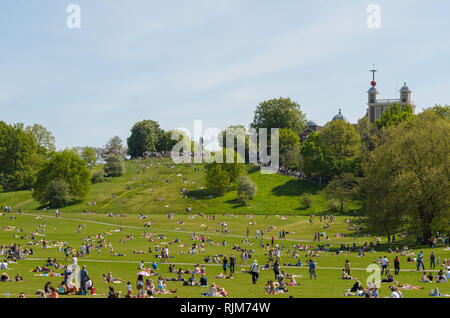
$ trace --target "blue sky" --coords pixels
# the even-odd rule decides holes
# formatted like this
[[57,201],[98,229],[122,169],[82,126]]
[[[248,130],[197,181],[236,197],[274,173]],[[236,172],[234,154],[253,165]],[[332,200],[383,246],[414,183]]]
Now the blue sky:
[[[58,148],[89,145],[102,146],[114,134],[126,139],[134,122],[145,119],[157,120],[164,129],[184,127],[191,130],[195,119],[203,120],[204,129],[211,127],[224,128],[231,124],[249,125],[258,102],[272,98],[289,97],[298,102],[308,118],[324,124],[342,108],[343,114],[353,123],[365,114],[371,64],[376,64],[378,88],[381,98],[395,98],[403,82],[407,81],[418,109],[439,104],[450,104],[450,41],[448,35],[450,28],[450,1],[441,0],[423,1],[360,1],[330,1],[202,0],[177,1],[123,0],[0,0],[0,119],[8,122],[41,123],[55,135]],[[67,6],[74,3],[81,7],[81,29],[70,29],[66,27]],[[367,28],[367,6],[373,3],[381,6],[381,29]]]

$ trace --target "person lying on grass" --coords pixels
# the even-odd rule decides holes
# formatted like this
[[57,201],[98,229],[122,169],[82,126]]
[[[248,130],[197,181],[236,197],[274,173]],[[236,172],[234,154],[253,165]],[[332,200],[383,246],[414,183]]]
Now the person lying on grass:
[[423,285],[422,287],[421,287],[408,284],[399,284],[397,287],[400,289],[413,290],[424,289]]
[[222,273],[219,274],[214,277],[220,279],[232,279],[234,278],[232,273],[229,274],[231,275],[225,275]]

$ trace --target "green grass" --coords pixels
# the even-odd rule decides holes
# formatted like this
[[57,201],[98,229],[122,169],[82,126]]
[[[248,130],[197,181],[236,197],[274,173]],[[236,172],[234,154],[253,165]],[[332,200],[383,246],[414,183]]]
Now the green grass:
[[[362,244],[374,239],[370,237],[360,237],[355,241],[345,222],[345,217],[337,217],[337,221],[331,224],[331,228],[324,230],[317,217],[311,225],[306,216],[289,216],[286,221],[277,216],[255,216],[252,220],[243,215],[229,216],[217,215],[215,221],[199,215],[194,218],[181,215],[169,220],[166,215],[156,214],[148,215],[148,220],[155,220],[156,224],[152,225],[150,232],[154,234],[163,234],[165,238],[151,243],[142,237],[144,220],[139,220],[136,215],[130,214],[125,217],[108,217],[102,213],[86,216],[79,212],[64,212],[62,218],[55,219],[52,212],[43,212],[44,219],[36,218],[38,213],[21,215],[15,214],[16,219],[10,219],[10,214],[0,215],[0,244],[18,243],[25,247],[29,240],[19,238],[26,233],[34,232],[38,224],[46,223],[45,239],[49,241],[62,241],[75,248],[80,248],[83,238],[101,233],[110,232],[106,239],[111,242],[115,252],[127,255],[116,257],[110,255],[108,248],[103,249],[99,255],[95,249],[90,255],[79,259],[79,265],[86,265],[100,298],[106,292],[109,285],[102,281],[102,274],[111,271],[114,276],[131,281],[135,287],[138,262],[142,260],[149,264],[156,259],[154,254],[133,254],[132,250],[145,250],[168,243],[170,254],[174,256],[170,262],[184,264],[176,266],[184,269],[193,268],[191,264],[202,263],[205,255],[231,254],[233,245],[245,246],[242,241],[247,229],[250,228],[250,241],[253,245],[245,247],[255,249],[254,257],[263,265],[266,260],[266,251],[259,247],[259,240],[254,238],[256,228],[267,230],[271,224],[275,227],[274,231],[265,233],[266,243],[274,235],[276,242],[282,246],[282,263],[295,263],[296,259],[289,258],[287,250],[294,241],[311,241],[314,232],[326,231],[331,240],[327,241],[333,250],[343,242]],[[215,282],[228,290],[230,297],[250,297],[254,298],[275,297],[341,297],[345,289],[350,288],[354,281],[340,280],[340,273],[346,259],[350,260],[352,272],[365,286],[369,274],[365,270],[377,257],[387,255],[392,262],[394,255],[386,253],[386,246],[382,245],[376,253],[367,253],[367,257],[358,257],[356,253],[345,255],[334,255],[330,252],[321,253],[316,259],[318,266],[318,280],[309,280],[307,269],[290,267],[281,269],[295,275],[301,275],[297,279],[298,286],[289,287],[289,294],[267,295],[263,292],[265,283],[274,276],[272,271],[263,271],[256,286],[252,285],[250,275],[239,271],[238,266],[234,280],[221,280],[213,277],[223,270],[220,266],[207,265],[207,275],[209,283]],[[63,279],[56,277],[38,277],[28,271],[38,265],[43,266],[47,257],[57,258],[62,264],[69,264],[71,260],[65,261],[63,252],[55,248],[44,249],[39,245],[35,245],[35,255],[11,265],[8,274],[13,278],[17,272],[24,276],[25,282],[0,282],[0,297],[16,297],[20,292],[24,292],[30,297],[34,297],[35,290],[42,289],[47,280],[56,285]],[[431,288],[439,287],[441,293],[450,294],[449,284],[423,284],[418,282],[422,272],[406,271],[415,269],[415,264],[407,263],[406,257],[400,256],[402,272],[395,278],[401,283],[407,283],[425,287],[423,290],[403,291],[404,297],[427,297]],[[202,232],[214,242],[226,240],[227,246],[213,246],[206,243],[206,250],[196,255],[178,254],[189,250],[193,241],[189,235],[194,231],[198,233]],[[168,288],[177,289],[176,295],[183,297],[199,297],[206,288],[196,287],[185,287],[176,282],[168,282]],[[450,252],[441,246],[433,250],[437,257],[450,258]],[[227,221],[230,233],[223,235],[219,232],[218,221]],[[282,229],[296,232],[289,235],[286,241],[278,240],[278,231]],[[168,272],[168,265],[160,264],[160,273],[167,278],[177,276]],[[428,260],[431,250],[426,247],[421,247],[425,254],[425,264],[428,268]],[[382,284],[381,297],[389,296],[388,284]],[[126,243],[119,243],[119,240],[132,234],[136,238]],[[125,284],[111,284],[117,289],[125,293]],[[5,229],[9,226],[24,229],[21,233]],[[76,233],[78,224],[83,224],[87,227],[80,233]],[[120,225],[124,225],[123,232],[111,232]],[[334,234],[344,232],[345,238],[335,238]],[[304,262],[308,259],[302,251],[299,258]],[[176,238],[180,239],[182,243],[170,244]],[[174,297],[173,293],[156,297]],[[417,254],[420,247],[411,246]],[[399,248],[408,241],[398,243]],[[179,225],[178,220],[183,220],[185,224]],[[360,219],[351,219],[356,223]],[[248,224],[256,221],[256,225]],[[185,247],[178,246],[185,243]]]
[[[233,190],[220,197],[209,198],[205,186],[203,165],[196,165],[200,170],[195,172],[193,166],[187,164],[181,165],[174,165],[170,159],[153,159],[154,164],[144,175],[142,171],[137,175],[138,163],[134,161],[126,161],[126,172],[122,177],[114,178],[110,181],[92,185],[89,195],[82,201],[64,208],[63,211],[80,211],[87,210],[99,212],[155,213],[178,212],[184,212],[187,207],[191,207],[193,212],[219,213],[288,214],[308,215],[329,213],[328,201],[324,194],[320,192],[321,186],[304,181],[299,181],[287,176],[279,175],[262,175],[258,168],[252,165],[247,165],[248,175],[257,185],[258,189],[257,195],[244,207],[237,202],[237,191]],[[30,211],[37,211],[41,205],[33,199],[30,191],[18,191],[16,192],[0,192],[0,205],[9,205],[16,209],[20,208]],[[299,198],[305,192],[312,193],[313,205],[307,209],[301,209]],[[345,212],[359,209],[359,202],[354,201],[345,204]],[[184,188],[189,191],[186,199],[180,190]],[[87,202],[96,202],[96,205],[88,206]],[[154,201],[163,196],[165,201]],[[148,159],[145,164],[150,164]],[[153,188],[153,192],[148,191]]]

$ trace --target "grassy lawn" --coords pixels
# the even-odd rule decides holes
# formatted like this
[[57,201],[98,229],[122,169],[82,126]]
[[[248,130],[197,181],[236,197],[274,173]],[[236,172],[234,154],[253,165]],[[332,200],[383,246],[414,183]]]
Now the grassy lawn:
[[[128,214],[124,217],[109,217],[104,213],[97,213],[93,215],[84,215],[80,212],[64,212],[62,218],[53,218],[54,212],[42,212],[43,218],[38,218],[39,213],[27,211],[24,215],[14,214],[5,214],[0,217],[0,244],[18,243],[25,247],[30,240],[19,238],[26,233],[36,232],[37,225],[46,224],[46,229],[42,237],[49,241],[61,241],[79,250],[84,238],[98,234],[105,233],[107,241],[111,242],[115,253],[121,253],[125,256],[112,256],[109,252],[109,248],[103,248],[99,254],[95,249],[90,255],[79,259],[78,263],[86,266],[100,297],[104,297],[109,285],[103,282],[102,273],[112,272],[114,276],[133,283],[134,294],[139,261],[144,260],[146,265],[159,260],[155,256],[158,252],[142,254],[133,254],[133,250],[146,250],[151,247],[168,245],[172,263],[177,264],[175,268],[192,269],[194,264],[203,262],[204,257],[223,254],[229,256],[233,251],[240,262],[239,254],[231,248],[236,245],[255,250],[253,257],[261,264],[265,264],[267,251],[259,246],[259,239],[254,238],[256,228],[265,230],[265,243],[269,243],[272,235],[282,247],[282,263],[296,263],[297,259],[289,257],[288,250],[293,243],[300,242],[306,244],[313,239],[313,233],[325,231],[331,239],[320,243],[331,244],[331,252],[321,252],[316,258],[318,280],[310,280],[307,268],[285,267],[281,269],[291,274],[298,275],[297,279],[298,286],[288,287],[289,293],[276,295],[267,295],[264,291],[264,284],[274,276],[271,270],[263,271],[256,286],[251,283],[250,274],[240,272],[240,267],[237,267],[234,280],[216,279],[215,275],[223,271],[217,264],[206,265],[208,282],[214,282],[228,290],[230,297],[250,297],[254,298],[277,297],[342,297],[344,290],[351,287],[354,281],[340,279],[341,270],[347,258],[350,262],[353,273],[365,287],[368,274],[365,270],[377,257],[387,255],[391,262],[396,255],[387,253],[386,241],[382,239],[382,245],[373,253],[367,253],[365,257],[358,257],[356,252],[343,255],[333,255],[333,251],[343,243],[358,244],[373,241],[373,237],[365,237],[361,235],[355,240],[345,221],[346,217],[338,216],[336,222],[331,223],[331,229],[323,229],[323,224],[316,217],[311,224],[308,216],[289,216],[285,219],[275,215],[250,217],[243,215],[225,216],[217,214],[215,220],[199,215],[177,215],[171,220],[164,214],[147,214],[148,218],[144,220],[138,219],[136,214]],[[65,261],[63,252],[56,247],[43,249],[40,244],[32,246],[36,253],[15,264],[9,264],[8,274],[12,278],[19,272],[26,282],[0,282],[0,297],[16,297],[21,292],[25,292],[28,297],[33,297],[36,290],[41,289],[48,280],[56,287],[63,278],[35,276],[30,270],[38,265],[43,266],[47,257],[56,258],[63,264],[69,264],[72,260]],[[426,287],[421,290],[402,290],[404,297],[427,297],[431,288],[439,287],[440,292],[450,294],[449,284],[419,283],[421,272],[415,272],[415,264],[408,263],[405,256],[400,256],[402,273],[394,278],[400,282]],[[157,297],[198,297],[208,288],[183,286],[177,282],[167,282],[168,289],[177,289],[177,294],[157,295]],[[193,255],[187,254],[193,242],[190,236],[192,232],[203,233],[214,243],[221,243],[224,239],[228,245],[222,246],[206,243],[205,251]],[[148,220],[154,220],[149,233],[165,236],[152,243],[143,238],[143,223]],[[417,253],[419,249],[424,251],[425,265],[428,271],[431,250],[427,247],[416,247],[406,240],[390,247],[401,246],[406,243]],[[439,246],[433,250],[437,257],[450,259],[450,251]],[[168,273],[168,264],[159,264],[159,273],[166,278],[175,278],[176,274]],[[219,230],[218,221],[227,221],[229,233],[222,235]],[[278,240],[278,232],[283,229],[293,233],[288,235],[286,240]],[[381,297],[389,296],[388,284],[382,284]],[[126,291],[125,284],[111,284],[124,295]],[[250,245],[243,242],[248,227],[250,231]],[[128,235],[135,237],[127,243],[119,243]],[[300,252],[300,258],[303,263],[307,260],[305,252]],[[81,233],[77,233],[78,224],[86,225]],[[334,237],[338,233],[345,233],[345,238]],[[114,232],[119,226],[123,226],[123,232]],[[363,220],[351,218],[355,224]],[[170,243],[175,239],[179,239],[180,243]],[[266,231],[273,225],[273,231]],[[24,232],[14,232],[21,228]],[[185,224],[178,224],[181,219]],[[150,277],[156,282],[157,277]]]
[[[187,207],[192,207],[192,212],[215,213],[237,213],[301,215],[322,214],[329,213],[328,201],[324,194],[320,193],[321,186],[304,181],[299,181],[287,176],[279,175],[262,175],[257,167],[250,165],[246,166],[248,175],[257,185],[258,189],[257,196],[244,207],[237,203],[237,190],[231,191],[222,196],[210,198],[205,188],[203,165],[194,166],[200,170],[195,170],[193,165],[174,165],[170,159],[153,159],[153,165],[143,175],[142,170],[137,174],[139,163],[135,161],[126,161],[126,173],[122,176],[109,181],[93,185],[89,194],[84,200],[63,209],[65,211],[81,211],[86,210],[100,212],[155,213],[178,212],[184,212]],[[21,208],[28,211],[37,211],[41,205],[33,199],[30,191],[19,191],[17,192],[0,192],[0,205],[9,205],[16,209]],[[299,198],[305,192],[312,193],[313,205],[307,209],[301,209]],[[359,209],[359,202],[354,201],[345,205],[345,212]],[[188,192],[186,196],[181,193],[180,189],[187,189]],[[95,205],[88,205],[89,202],[95,202]],[[149,166],[150,159],[144,163]],[[165,201],[158,201],[162,196]]]

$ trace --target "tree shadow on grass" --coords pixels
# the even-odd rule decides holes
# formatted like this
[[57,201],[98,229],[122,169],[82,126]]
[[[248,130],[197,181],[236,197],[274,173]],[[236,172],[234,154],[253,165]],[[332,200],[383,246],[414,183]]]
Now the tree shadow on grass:
[[305,193],[316,194],[323,188],[319,186],[305,181],[292,179],[282,185],[276,187],[272,189],[272,194],[279,196],[299,196]]
[[247,170],[247,173],[250,174],[255,173],[259,171],[260,171],[260,167],[255,165],[251,165]]
[[186,192],[186,196],[189,198],[200,199],[198,200],[203,200],[212,199],[208,196],[210,196],[210,192],[208,190],[204,189],[199,189],[201,190],[193,190]]

